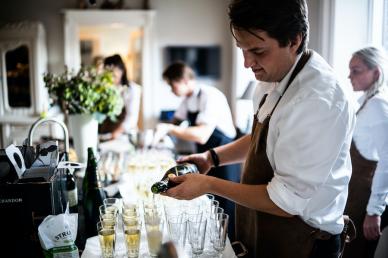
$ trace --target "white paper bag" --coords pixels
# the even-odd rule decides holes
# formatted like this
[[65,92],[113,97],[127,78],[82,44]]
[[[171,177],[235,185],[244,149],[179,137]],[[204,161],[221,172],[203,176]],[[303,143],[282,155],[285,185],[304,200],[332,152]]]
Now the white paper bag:
[[78,248],[75,244],[77,234],[78,218],[78,214],[75,213],[69,214],[67,209],[66,212],[62,214],[56,215],[50,215],[46,217],[38,227],[38,233],[40,242],[44,252],[46,258],[79,258]]

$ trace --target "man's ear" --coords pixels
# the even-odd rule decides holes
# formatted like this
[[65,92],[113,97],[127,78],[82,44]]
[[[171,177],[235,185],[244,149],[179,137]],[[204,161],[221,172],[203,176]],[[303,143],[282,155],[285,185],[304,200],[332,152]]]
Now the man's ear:
[[296,53],[301,44],[302,40],[302,35],[299,33],[295,38],[290,41],[290,48]]

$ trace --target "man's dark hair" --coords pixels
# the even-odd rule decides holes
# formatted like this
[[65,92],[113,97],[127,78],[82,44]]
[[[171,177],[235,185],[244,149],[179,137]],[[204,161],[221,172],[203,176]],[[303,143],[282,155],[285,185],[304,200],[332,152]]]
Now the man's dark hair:
[[305,50],[308,42],[309,31],[308,12],[307,5],[305,0],[233,0],[229,6],[229,11],[230,25],[233,35],[233,29],[240,30],[244,30],[254,35],[253,30],[260,30],[264,31],[272,38],[276,39],[278,42],[280,47],[284,47],[295,40],[298,34],[300,34],[302,38],[301,44],[297,51],[298,54]]
[[123,72],[120,83],[123,85],[129,86],[129,82],[127,77],[127,73],[125,65],[120,55],[116,54],[105,58],[104,61],[104,66],[106,67],[113,66],[118,68]]
[[184,78],[190,79],[194,79],[195,75],[193,70],[186,64],[184,62],[178,61],[169,65],[164,71],[162,75],[164,80],[168,81],[169,83],[173,81],[178,81]]

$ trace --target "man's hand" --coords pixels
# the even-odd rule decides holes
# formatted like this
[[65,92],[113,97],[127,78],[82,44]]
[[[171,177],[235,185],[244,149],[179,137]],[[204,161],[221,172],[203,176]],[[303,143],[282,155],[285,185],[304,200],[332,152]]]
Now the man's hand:
[[210,171],[211,167],[213,164],[210,154],[207,150],[206,152],[195,154],[190,155],[182,157],[176,161],[179,163],[187,162],[195,164],[198,168],[200,173],[202,174],[206,174]]
[[367,215],[366,215],[364,220],[363,227],[364,235],[367,240],[376,240],[381,235],[380,226],[381,221],[381,217],[377,215],[371,215],[373,216]]
[[208,192],[209,186],[208,188],[210,178],[212,178],[208,176],[199,174],[188,174],[180,176],[173,177],[168,180],[170,180],[178,185],[167,190],[164,195],[177,199],[184,200],[190,200],[198,197]]

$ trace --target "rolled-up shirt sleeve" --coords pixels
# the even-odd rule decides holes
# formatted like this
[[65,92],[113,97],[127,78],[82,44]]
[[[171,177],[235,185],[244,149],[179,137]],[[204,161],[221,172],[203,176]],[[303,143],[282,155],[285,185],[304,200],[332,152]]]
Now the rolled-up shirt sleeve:
[[270,198],[276,205],[285,211],[293,215],[303,215],[306,207],[317,192],[325,183],[330,175],[336,168],[336,162],[340,159],[347,159],[343,153],[343,146],[348,138],[349,128],[348,128],[352,118],[349,113],[343,111],[345,107],[331,104],[323,99],[318,98],[314,99],[300,100],[300,101],[282,109],[281,113],[277,117],[276,121],[271,121],[270,126],[275,125],[274,129],[276,137],[273,139],[268,138],[269,141],[273,140],[273,144],[268,144],[267,149],[267,154],[272,153],[273,157],[269,160],[273,160],[274,176],[267,186],[267,190]]

